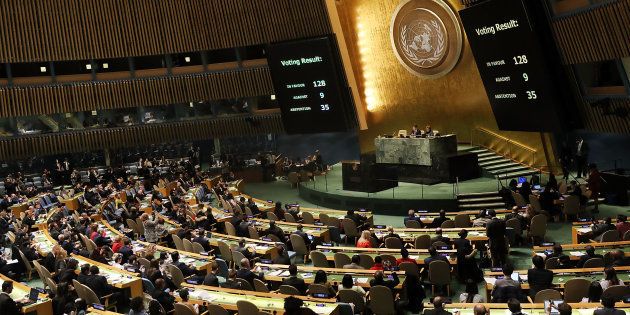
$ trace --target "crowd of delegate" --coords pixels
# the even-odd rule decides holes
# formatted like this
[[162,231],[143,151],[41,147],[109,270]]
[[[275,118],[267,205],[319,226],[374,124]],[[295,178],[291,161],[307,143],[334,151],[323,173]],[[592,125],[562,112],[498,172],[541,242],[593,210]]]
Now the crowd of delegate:
[[[174,264],[191,283],[243,290],[242,278],[254,287],[256,279],[265,281],[268,290],[276,290],[278,284],[266,280],[262,269],[257,266],[263,260],[249,238],[253,219],[265,216],[253,199],[233,195],[228,182],[219,179],[211,188],[202,182],[210,176],[183,160],[161,163],[139,163],[138,175],[130,175],[122,168],[111,168],[104,174],[91,176],[87,182],[78,182],[57,192],[50,186],[29,194],[34,188],[16,184],[0,201],[0,232],[3,248],[7,248],[0,259],[0,273],[16,281],[24,279],[29,261],[37,261],[50,272],[57,287],[56,292],[48,292],[52,298],[54,314],[81,313],[88,306],[78,296],[73,285],[73,279],[90,288],[105,303],[104,299],[114,300],[120,309],[130,309],[129,314],[159,314],[171,311],[175,301],[188,302],[188,290],[179,288],[166,266]],[[540,291],[554,287],[554,272],[546,268],[546,260],[558,258],[559,264],[556,269],[581,268],[586,260],[599,257],[592,247],[587,247],[585,255],[575,263],[558,244],[547,255],[534,255],[531,259],[533,267],[527,271],[529,291],[521,289],[522,281],[512,277],[514,269],[510,263],[506,221],[514,218],[521,222],[523,232],[529,229],[533,218],[539,214],[529,206],[524,209],[517,207],[504,216],[498,216],[494,210],[482,211],[471,220],[473,227],[484,228],[489,242],[470,242],[467,229],[459,229],[457,238],[445,237],[441,225],[450,219],[444,210],[427,224],[412,209],[402,222],[416,221],[432,235],[423,265],[427,266],[436,261],[449,261],[440,251],[455,249],[457,280],[466,287],[461,295],[451,298],[446,287],[440,287],[429,300],[426,295],[427,267],[416,274],[399,270],[401,264],[418,262],[409,253],[413,245],[406,243],[393,227],[388,227],[385,234],[378,236],[365,217],[351,210],[344,217],[354,222],[360,232],[355,248],[382,248],[389,238],[398,238],[407,245],[400,249],[396,261],[387,260],[377,254],[371,267],[369,285],[359,285],[353,271],[365,269],[358,255],[353,255],[349,263],[341,267],[348,271],[338,283],[327,280],[328,272],[319,269],[315,272],[313,283],[327,287],[326,298],[336,298],[341,290],[356,291],[368,304],[371,300],[369,287],[383,286],[401,294],[393,295],[397,312],[422,313],[426,302],[431,302],[433,307],[425,310],[425,314],[449,314],[443,307],[448,301],[470,303],[495,302],[507,303],[512,314],[520,314],[520,304]],[[155,248],[148,247],[138,252],[132,245],[135,236],[146,242],[175,248],[174,237],[201,244],[206,252],[214,251],[209,241],[215,234],[226,234],[226,224],[215,218],[213,205],[221,205],[216,198],[230,204],[231,211],[229,220],[239,240],[232,249],[242,253],[244,258],[235,262],[226,277],[221,275],[219,260],[211,261],[209,270],[195,269],[192,265],[179,261],[180,253],[155,255]],[[277,254],[270,263],[287,266],[288,274],[280,284],[292,286],[303,296],[311,295],[310,287],[300,275],[290,256],[293,246],[288,235],[298,235],[311,251],[320,243],[304,232],[300,223],[291,231],[285,231],[273,219],[260,234],[276,240]],[[614,310],[615,302],[623,298],[603,294],[608,287],[625,284],[616,269],[630,264],[621,248],[610,252],[601,278],[591,282],[583,302],[601,302],[605,314],[623,314],[622,310]],[[142,297],[131,298],[122,290],[113,286],[101,275],[98,265],[78,264],[77,256],[125,270],[130,270],[149,281],[153,289],[146,293],[157,303],[149,303],[147,310]],[[624,235],[630,228],[625,216],[620,215],[614,225],[609,217],[594,223],[591,238],[596,238],[606,231],[615,230]],[[4,281],[0,298],[0,310],[17,315],[24,301],[11,299],[12,281]],[[482,267],[500,267],[504,276],[495,281],[488,302],[477,285],[485,281]],[[43,226],[56,243],[49,253],[42,253],[32,234]],[[285,218],[285,212],[299,219],[300,209],[296,206],[284,206],[278,201],[272,211],[277,218]],[[288,298],[286,314],[310,314],[312,310],[299,307],[299,300]],[[72,211],[59,200],[80,192],[82,196],[78,209]],[[138,236],[129,232],[128,219],[142,221],[144,233]],[[195,197],[199,203],[194,212],[184,198],[191,188],[196,188]],[[100,223],[101,218],[123,234],[112,238]],[[162,195],[158,189],[159,183],[177,183],[168,195]],[[570,314],[571,307],[563,302],[558,309],[562,314]],[[486,314],[490,311],[481,304],[475,307],[475,314]],[[11,210],[18,204],[26,204],[27,209],[20,214]],[[189,303],[196,313],[204,313],[204,305]],[[80,235],[91,240],[97,247],[90,251]],[[174,235],[170,233],[167,220],[180,227]],[[527,242],[527,238],[516,235],[521,244]],[[148,259],[149,267],[140,263],[140,259]],[[214,249],[215,256],[222,256]],[[149,206],[150,214],[144,211]]]

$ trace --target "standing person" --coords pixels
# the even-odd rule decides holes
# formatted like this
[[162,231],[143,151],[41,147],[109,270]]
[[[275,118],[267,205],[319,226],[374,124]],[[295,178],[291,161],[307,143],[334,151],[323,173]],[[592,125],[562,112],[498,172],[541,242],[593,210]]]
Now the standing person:
[[596,164],[592,163],[588,166],[589,172],[587,181],[588,188],[591,192],[590,198],[594,200],[594,205],[593,212],[598,212],[598,203],[599,193],[601,189],[601,176],[597,168]]
[[563,180],[568,181],[569,177],[571,162],[571,151],[569,146],[568,146],[566,141],[563,141],[560,150],[560,156],[559,161],[562,169],[563,175]]
[[588,159],[588,155],[589,151],[588,145],[584,139],[578,136],[576,140],[575,160],[577,171],[577,178],[582,178],[580,177],[586,176],[586,167]]
[[486,227],[486,233],[489,239],[489,245],[492,263],[493,267],[499,267],[506,263],[508,251],[508,244],[506,240],[506,225],[504,221],[496,217],[496,212],[492,209],[488,211],[489,215],[492,219],[488,223]]

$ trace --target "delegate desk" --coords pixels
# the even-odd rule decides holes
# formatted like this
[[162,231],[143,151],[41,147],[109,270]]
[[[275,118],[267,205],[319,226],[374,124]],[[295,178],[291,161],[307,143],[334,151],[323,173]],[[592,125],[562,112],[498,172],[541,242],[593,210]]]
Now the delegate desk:
[[[299,215],[302,216],[302,213],[307,212],[312,214],[315,220],[321,222],[320,217],[321,213],[327,215],[331,218],[342,220],[347,215],[347,211],[341,210],[323,209],[315,208],[299,207],[300,212]],[[360,211],[355,211],[355,214],[358,214],[366,218],[366,223],[367,221],[371,227],[373,224],[373,217],[372,212],[358,210]]]
[[[40,293],[37,301],[28,305],[23,306],[21,310],[23,314],[34,313],[40,315],[53,315],[52,300],[45,294]],[[25,285],[20,282],[12,280],[4,275],[0,273],[0,285],[6,281],[13,281],[13,290],[10,296],[14,301],[18,301],[23,300],[28,297],[31,290],[31,287]]]
[[83,201],[83,192],[79,192],[81,193],[76,194],[72,197],[66,198],[59,197],[59,201],[65,205],[67,209],[73,211],[77,211]]
[[[604,255],[609,252],[616,250],[623,250],[630,248],[630,241],[619,241],[617,242],[591,243],[589,244],[565,244],[561,245],[564,253],[568,255],[572,260],[579,260],[582,256],[586,254],[585,249],[588,245],[594,247],[596,254]],[[545,257],[553,251],[553,246],[534,246],[532,251],[532,255],[539,255]],[[630,252],[626,252],[624,251],[625,257],[630,257]]]
[[209,240],[209,244],[213,247],[218,248],[219,242],[223,242],[227,244],[230,248],[237,247],[240,239],[244,239],[246,244],[255,246],[255,250],[257,255],[270,257],[272,259],[276,257],[277,255],[276,243],[271,241],[260,240],[248,238],[245,238],[212,232]]
[[[415,216],[419,218],[423,224],[431,224],[435,218],[439,217],[439,213],[435,212],[430,212],[420,211],[415,213]],[[481,211],[471,210],[465,210],[467,211],[451,212],[446,212],[446,217],[451,220],[455,220],[456,215],[464,214],[469,216],[471,223],[480,212]],[[496,210],[496,217],[500,219],[504,219],[507,214],[513,212],[510,210]]]
[[135,274],[122,269],[119,269],[78,255],[72,254],[71,257],[79,262],[77,269],[77,273],[80,272],[80,267],[85,264],[98,266],[100,275],[104,276],[109,284],[119,289],[123,290],[129,288],[131,297],[139,297],[143,296],[142,282],[140,278]]
[[[564,269],[552,269],[554,276],[552,284],[552,288],[560,291],[564,291],[564,284],[569,280],[577,278],[587,279],[590,282],[604,280],[604,268],[586,268]],[[489,297],[492,290],[497,279],[504,276],[502,272],[488,271],[484,271],[484,278],[486,282],[487,297]],[[630,272],[630,266],[626,266],[622,267],[615,267],[619,279],[623,280],[624,282],[629,280]],[[527,270],[518,270],[513,273],[518,273],[521,283],[522,289],[528,291],[530,286],[527,282]]]
[[[314,239],[318,239],[324,242],[330,242],[330,232],[327,226],[305,224],[301,224],[305,233],[312,236]],[[285,235],[289,235],[296,230],[297,225],[300,225],[300,223],[294,223],[288,222],[276,221],[275,224],[282,229]],[[261,219],[253,219],[250,221],[254,222],[256,229],[260,231],[263,231],[269,228],[269,220]]]
[[[315,274],[318,270],[326,271],[327,279],[337,290],[337,285],[341,283],[345,274],[349,274],[353,276],[354,281],[356,285],[367,289],[371,288],[369,282],[373,277],[376,271],[376,270],[353,269],[331,268],[327,268],[304,266],[298,266],[298,276],[302,278],[307,285],[313,283]],[[260,263],[256,265],[255,272],[263,272],[265,280],[273,282],[279,285],[285,278],[289,277],[288,265],[282,265],[262,264]],[[396,288],[400,289],[405,279],[405,275],[404,271],[398,271],[397,274],[400,281]],[[392,271],[383,271],[386,276],[390,275]]]
[[425,138],[387,138],[379,137],[375,138],[376,159],[376,163],[389,164],[400,164],[426,166],[433,166],[436,161],[446,156],[456,154],[457,152],[457,140],[455,135],[445,135],[445,136]]
[[[454,314],[461,315],[474,315],[474,306],[478,304],[482,304],[489,310],[491,314],[511,314],[506,303],[454,303],[445,305],[445,310]],[[568,303],[571,305],[573,314],[580,315],[592,315],[596,309],[602,308],[601,303]],[[545,308],[543,303],[521,303],[520,305],[524,314],[533,315],[547,315],[549,314]],[[624,311],[628,314],[630,311],[630,305],[623,303],[616,303],[616,308]],[[434,306],[427,303],[425,303],[425,308],[431,308]]]
[[[372,257],[373,258],[377,256],[384,255],[392,256],[396,259],[402,258],[400,253],[400,249],[382,248],[368,248],[324,246],[321,245],[316,247],[317,250],[322,252],[328,261],[334,262],[335,253],[339,252],[347,255],[351,257],[355,255],[364,254]],[[409,254],[409,258],[414,259],[418,265],[424,265],[424,259],[430,256],[427,249],[408,249]],[[457,265],[457,260],[455,256],[456,250],[438,250],[439,253],[447,257],[451,265]]]
[[[219,305],[230,311],[237,311],[237,301],[246,300],[257,306],[259,310],[271,314],[281,315],[284,314],[284,299],[289,296],[277,293],[269,293],[231,289],[198,285],[192,285],[185,283],[181,285],[189,291],[189,302],[200,305],[206,305],[209,303]],[[337,310],[336,299],[321,299],[304,296],[298,297],[305,302],[303,306],[312,310],[317,314],[325,315],[336,314]]]
[[[398,234],[403,240],[405,242],[413,243],[416,237],[423,235],[428,235],[432,238],[436,236],[436,229],[425,229],[403,228],[394,229],[394,233]],[[486,230],[485,228],[474,228],[465,228],[468,232],[467,239],[472,242],[479,241],[487,241]],[[457,234],[464,228],[446,228],[442,230],[442,236],[450,238],[452,240],[460,237]],[[372,229],[372,230],[378,238],[381,238],[389,233],[386,229]]]

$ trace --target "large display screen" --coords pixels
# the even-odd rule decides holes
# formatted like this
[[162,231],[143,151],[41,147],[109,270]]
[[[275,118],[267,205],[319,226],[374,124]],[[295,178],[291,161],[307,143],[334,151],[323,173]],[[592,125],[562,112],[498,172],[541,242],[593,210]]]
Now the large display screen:
[[268,60],[277,99],[281,108],[283,121],[286,132],[290,134],[315,133],[347,131],[356,127],[356,115],[337,49],[336,42],[333,37],[324,37],[271,44],[268,50]]
[[489,0],[460,11],[460,16],[489,99],[498,125],[501,130],[526,131],[552,131],[558,127],[558,104],[559,100],[547,55],[542,49],[540,36],[548,36],[537,30],[532,19],[536,12],[529,12],[525,2],[531,0]]

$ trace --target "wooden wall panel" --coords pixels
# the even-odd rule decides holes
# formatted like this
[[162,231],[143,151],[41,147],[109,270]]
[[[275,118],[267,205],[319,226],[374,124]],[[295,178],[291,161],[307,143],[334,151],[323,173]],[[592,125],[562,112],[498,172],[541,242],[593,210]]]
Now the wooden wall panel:
[[577,12],[556,18],[552,23],[555,38],[558,45],[565,64],[574,64],[616,59],[630,56],[630,11],[630,0],[618,0],[601,4],[590,9]]
[[[630,118],[627,116],[610,114],[606,114],[604,107],[598,106],[594,106],[584,100],[579,106],[582,116],[587,118],[585,120],[585,128],[592,131],[610,133],[630,134]],[[630,99],[624,98],[614,98],[610,100],[610,107],[607,109],[612,112],[616,111],[630,113]]]
[[[97,150],[139,146],[159,143],[181,141],[191,141],[233,136],[242,136],[284,132],[280,113],[278,111],[273,113],[230,117],[217,119],[201,120],[171,123],[82,131],[19,137],[0,140],[0,160],[4,160],[67,153],[73,153]],[[250,117],[254,124],[249,122],[245,119]]]
[[56,84],[52,85],[7,87],[0,88],[0,117],[10,117],[94,110],[124,108],[140,106],[155,106],[200,101],[217,100],[264,95],[270,95],[274,93],[273,87],[268,67],[262,67],[243,70],[143,79]]
[[0,0],[0,63],[96,59],[177,53],[254,45],[291,39],[331,34],[331,29],[324,0],[105,0]]

